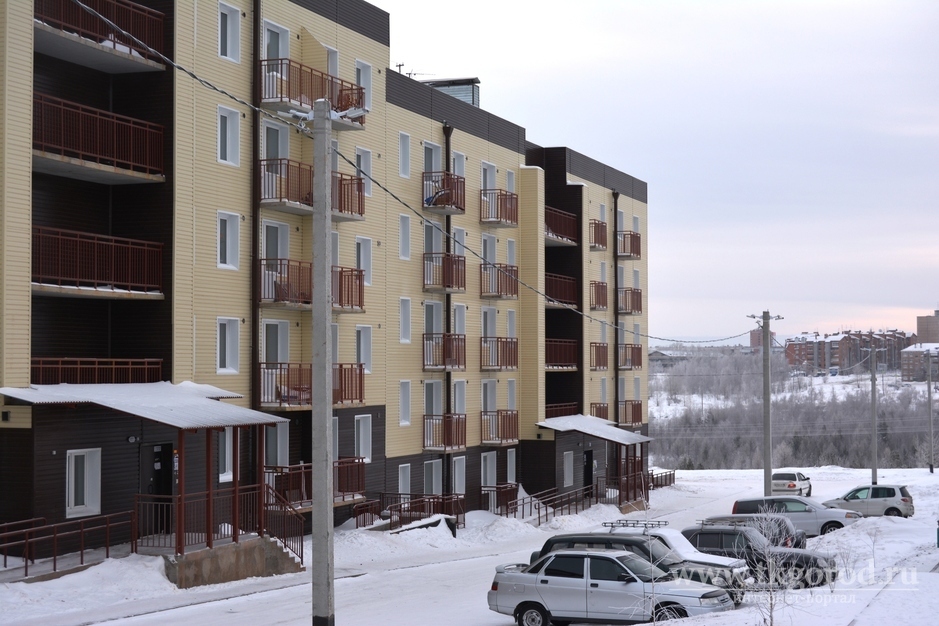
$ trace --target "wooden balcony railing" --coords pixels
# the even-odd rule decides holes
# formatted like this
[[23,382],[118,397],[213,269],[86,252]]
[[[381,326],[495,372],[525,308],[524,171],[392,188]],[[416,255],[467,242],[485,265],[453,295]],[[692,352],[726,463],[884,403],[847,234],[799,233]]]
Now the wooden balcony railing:
[[[264,59],[260,61],[262,78],[262,102],[291,104],[311,110],[315,101],[324,98],[330,101],[331,108],[340,113],[354,108],[364,109],[364,88],[360,86],[325,73],[289,59]],[[364,125],[365,116],[351,120]]]
[[580,411],[578,403],[554,403],[552,404],[547,404],[545,408],[545,418],[560,417],[578,414]]
[[627,400],[625,401],[619,401],[617,423],[624,425],[642,425],[642,400]]
[[640,247],[641,238],[639,233],[631,231],[616,231],[617,247],[617,256],[637,259],[641,258],[641,252]]
[[590,345],[590,366],[592,370],[607,370],[609,362],[609,349],[607,343],[592,342]]
[[518,266],[498,263],[483,263],[480,267],[480,297],[489,298],[496,298],[513,299],[518,297]]
[[109,359],[49,358],[33,357],[31,361],[30,384],[103,384],[126,383],[149,383],[162,381],[162,359]]
[[480,193],[480,222],[493,226],[518,226],[518,197],[515,193],[499,189],[482,189]]
[[[261,362],[260,378],[261,403],[265,405],[273,405],[285,407],[296,406],[310,406],[311,400],[312,364],[306,363]],[[364,403],[364,363],[333,363],[332,398],[333,404]]]
[[578,303],[578,284],[576,279],[561,275],[545,273],[545,292],[548,297],[557,303],[569,305],[576,307]]
[[438,370],[461,371],[466,369],[466,335],[449,333],[423,333],[423,370]]
[[34,18],[44,24],[115,49],[137,55],[152,61],[163,63],[162,59],[147,47],[162,53],[164,37],[162,13],[125,0],[83,0],[84,4],[107,18],[119,28],[129,33],[145,45],[140,45],[132,38],[124,35],[102,20],[71,0],[34,0]]
[[149,242],[74,231],[33,226],[32,259],[32,282],[49,285],[147,292],[162,292],[162,243]]
[[623,314],[642,314],[642,292],[640,289],[628,288],[619,288],[617,291],[617,312]]
[[518,410],[498,410],[496,411],[481,411],[481,445],[513,445],[519,441],[519,427]]
[[35,92],[33,99],[33,148],[38,151],[151,175],[163,175],[163,127],[158,125]]
[[642,346],[639,344],[618,344],[617,349],[618,357],[617,355],[619,369],[633,370],[642,368]]
[[561,210],[546,206],[545,209],[545,233],[546,237],[571,243],[577,243],[578,239],[577,232],[577,219],[576,215]]
[[364,218],[365,205],[364,178],[337,172],[332,172],[332,209],[334,216],[353,218]]
[[591,219],[589,222],[589,244],[592,249],[599,250],[605,250],[607,247],[607,223],[596,219]]
[[[300,204],[312,208],[313,202],[313,165],[285,158],[260,160],[261,180],[261,202],[286,203]],[[333,217],[360,218],[364,216],[364,184],[362,178],[334,171],[332,176],[331,198]]]
[[481,337],[480,344],[481,370],[487,371],[492,370],[518,369],[518,339],[507,337]]
[[609,419],[609,407],[608,403],[591,403],[590,408],[590,415],[603,419]]
[[268,302],[310,305],[312,298],[312,263],[287,259],[268,258],[259,260],[261,271],[261,301]]
[[465,179],[461,176],[445,172],[424,172],[422,177],[423,205],[426,210],[443,214],[465,214]]
[[591,310],[606,310],[608,307],[608,285],[606,282],[596,281],[590,281],[590,306]]
[[465,256],[442,252],[431,252],[423,254],[424,266],[424,274],[423,287],[425,291],[460,292],[466,290],[466,260]]
[[334,311],[354,311],[358,312],[364,310],[364,270],[337,266],[332,266],[332,306]]
[[576,369],[578,365],[578,340],[556,339],[545,339],[545,363],[546,367],[554,369]]
[[440,415],[423,415],[423,449],[429,451],[449,452],[466,449],[466,414],[449,413]]

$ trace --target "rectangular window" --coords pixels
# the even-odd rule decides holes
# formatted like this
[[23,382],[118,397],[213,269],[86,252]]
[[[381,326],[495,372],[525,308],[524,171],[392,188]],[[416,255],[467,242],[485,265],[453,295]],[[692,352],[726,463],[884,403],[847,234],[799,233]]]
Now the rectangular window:
[[355,456],[363,458],[367,464],[371,461],[372,443],[372,434],[371,415],[360,415],[355,417],[354,429],[355,441]]
[[273,23],[266,20],[264,22],[264,59],[289,59],[290,34],[288,29]]
[[236,214],[218,211],[218,251],[217,267],[224,269],[230,269],[237,270],[239,266],[239,232],[240,218]]
[[399,303],[400,337],[399,339],[401,343],[411,343],[411,300],[408,298],[400,298]]
[[573,451],[568,451],[563,453],[563,473],[564,487],[569,487],[573,485],[574,480]]
[[364,284],[368,286],[372,285],[372,258],[371,239],[357,236],[355,241],[356,263],[356,269],[363,270],[363,276]]
[[219,2],[219,56],[235,62],[240,62],[240,11],[236,8]]
[[409,426],[411,422],[410,418],[411,406],[411,385],[410,381],[399,381],[399,426]]
[[460,176],[465,177],[465,171],[466,157],[463,153],[455,152],[453,154],[453,174]]
[[506,451],[506,461],[507,465],[506,480],[507,483],[516,483],[516,451],[513,447]]
[[237,166],[239,163],[239,135],[240,113],[235,110],[220,106],[218,108],[218,146],[217,157],[219,162]]
[[233,435],[231,426],[218,433],[218,461],[219,483],[232,482],[233,478]]
[[357,147],[355,152],[356,166],[356,175],[363,179],[364,196],[372,196],[371,163],[371,151],[366,149]]
[[370,64],[360,60],[355,60],[355,83],[359,86],[363,87],[364,93],[364,105],[366,110],[370,110],[372,102],[371,98],[372,84],[372,68]]
[[410,260],[410,215],[403,215],[399,215],[399,258],[403,260]]
[[424,462],[424,494],[442,494],[442,461],[438,459],[431,461]]
[[239,320],[235,318],[221,318],[217,319],[217,374],[238,374],[239,360]]
[[100,491],[101,473],[101,448],[94,449],[67,450],[67,467],[66,518],[96,515],[101,513]]
[[452,462],[453,480],[453,493],[458,494],[465,494],[466,490],[466,456],[461,456],[459,457],[454,457]]
[[410,178],[410,137],[407,133],[401,132],[399,134],[399,176],[403,178]]
[[372,365],[372,326],[356,326],[356,363],[362,363],[366,374],[371,373]]
[[398,468],[398,491],[402,494],[410,494],[411,490],[411,471],[410,464],[401,464]]
[[508,170],[506,172],[506,191],[514,193],[515,191],[515,175],[514,171]]
[[465,247],[466,239],[466,230],[462,228],[456,227],[453,230],[453,251],[455,255],[462,256],[466,256],[466,251]]
[[281,423],[265,427],[265,464],[275,466],[285,466],[289,464],[289,452],[288,448],[289,438],[289,423]]

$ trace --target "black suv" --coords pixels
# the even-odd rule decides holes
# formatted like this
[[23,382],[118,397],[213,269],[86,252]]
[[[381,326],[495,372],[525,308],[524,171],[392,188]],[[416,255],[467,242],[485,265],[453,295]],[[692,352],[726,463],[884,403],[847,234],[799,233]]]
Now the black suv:
[[699,550],[706,553],[745,559],[758,581],[775,583],[793,587],[812,587],[832,583],[837,577],[838,572],[834,559],[828,555],[807,550],[775,546],[754,528],[741,524],[733,525],[701,524],[681,530],[683,535]]

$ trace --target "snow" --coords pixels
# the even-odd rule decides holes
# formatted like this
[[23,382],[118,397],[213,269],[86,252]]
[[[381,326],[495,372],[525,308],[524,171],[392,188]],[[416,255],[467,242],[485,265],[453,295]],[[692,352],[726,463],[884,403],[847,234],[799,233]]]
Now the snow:
[[[345,526],[336,529],[334,546],[336,624],[377,623],[415,625],[442,623],[481,626],[511,626],[512,618],[489,611],[486,598],[496,565],[526,561],[547,537],[560,532],[601,529],[601,522],[623,517],[614,506],[600,504],[577,515],[557,517],[541,527],[476,511],[467,514],[467,525],[453,537],[445,525],[394,534]],[[105,561],[86,570],[47,582],[0,584],[0,623],[56,625],[95,623],[118,619],[127,624],[203,623],[248,624],[310,624],[312,609],[311,572],[179,590],[164,577],[161,558],[134,555]],[[867,626],[895,623],[900,615],[908,625],[934,624],[939,607],[939,557],[936,521],[939,516],[939,476],[922,469],[883,469],[878,482],[909,485],[917,511],[913,518],[867,518],[830,535],[809,539],[809,548],[834,554],[840,572],[835,586],[788,592],[774,616],[776,624]],[[676,485],[651,492],[649,511],[631,513],[628,518],[665,520],[677,531],[709,515],[728,513],[735,499],[762,495],[762,470],[701,470],[676,472]],[[813,478],[813,500],[820,502],[870,481],[870,470],[827,466],[800,469]],[[756,593],[748,593],[740,609],[714,616],[691,618],[681,623],[714,626],[747,626],[764,623],[766,608]],[[310,557],[312,546],[308,537],[304,553]]]

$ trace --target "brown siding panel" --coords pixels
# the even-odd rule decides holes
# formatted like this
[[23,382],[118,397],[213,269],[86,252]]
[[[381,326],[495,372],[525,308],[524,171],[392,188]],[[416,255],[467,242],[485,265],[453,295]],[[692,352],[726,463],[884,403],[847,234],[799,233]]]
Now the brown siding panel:
[[33,518],[33,429],[3,428],[0,432],[0,485],[3,485],[3,497],[0,497],[0,523]]
[[363,0],[308,0],[290,0],[295,4],[329,19],[338,24],[386,46],[390,46],[390,37],[389,14],[377,7]]

